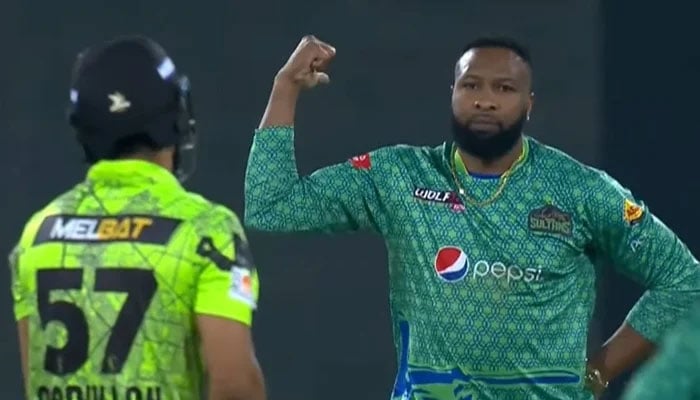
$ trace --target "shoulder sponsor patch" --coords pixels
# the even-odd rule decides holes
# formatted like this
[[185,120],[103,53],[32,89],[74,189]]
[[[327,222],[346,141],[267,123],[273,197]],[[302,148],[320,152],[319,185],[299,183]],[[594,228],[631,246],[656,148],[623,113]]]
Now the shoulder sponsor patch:
[[34,245],[51,242],[99,243],[116,242],[130,242],[156,244],[166,244],[182,221],[177,219],[143,215],[91,216],[81,215],[54,215],[45,218],[42,222],[34,241]]
[[642,219],[644,215],[644,211],[643,207],[639,205],[628,199],[625,199],[623,206],[623,218],[628,224],[633,225],[637,223]]
[[197,254],[209,260],[219,269],[231,273],[231,285],[229,289],[229,296],[234,299],[244,302],[254,309],[257,307],[252,281],[254,270],[254,262],[250,251],[247,242],[240,237],[240,235],[233,234],[233,241],[235,258],[231,259],[226,256],[216,248],[211,237],[203,237],[200,241],[197,247]]
[[533,210],[529,213],[528,220],[528,226],[531,231],[538,232],[557,234],[565,236],[571,236],[573,233],[573,223],[571,214],[565,212],[553,205],[546,205],[544,206]]
[[371,158],[369,153],[365,153],[365,154],[355,156],[350,159],[350,163],[354,169],[360,169],[369,170],[371,167]]

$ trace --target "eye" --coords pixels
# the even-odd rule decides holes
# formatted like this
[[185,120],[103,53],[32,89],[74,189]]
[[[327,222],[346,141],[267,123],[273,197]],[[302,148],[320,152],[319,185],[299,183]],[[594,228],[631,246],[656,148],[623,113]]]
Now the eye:
[[478,85],[474,82],[463,82],[461,86],[464,88],[469,89],[476,89]]
[[503,85],[499,85],[498,89],[502,92],[514,92],[517,90],[512,85],[502,84]]

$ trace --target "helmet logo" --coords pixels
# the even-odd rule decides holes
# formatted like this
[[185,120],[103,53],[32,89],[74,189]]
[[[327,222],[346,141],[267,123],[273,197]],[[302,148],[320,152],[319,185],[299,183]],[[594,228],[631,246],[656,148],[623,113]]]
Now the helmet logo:
[[112,113],[121,113],[126,111],[130,108],[131,104],[121,92],[116,92],[107,96],[110,99],[111,103],[109,110]]

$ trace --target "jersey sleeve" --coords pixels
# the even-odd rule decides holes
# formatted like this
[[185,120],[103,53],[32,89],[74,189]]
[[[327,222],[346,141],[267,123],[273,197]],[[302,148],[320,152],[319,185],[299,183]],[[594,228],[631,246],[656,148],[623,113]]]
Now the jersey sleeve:
[[633,378],[623,398],[625,400],[654,400],[661,399],[690,400],[700,398],[700,348],[697,344],[697,339],[700,332],[700,308],[696,308],[692,316],[681,323],[665,338],[657,355],[645,364]]
[[634,198],[631,192],[603,172],[597,172],[592,180],[588,182],[586,192],[590,194],[587,203],[587,210],[592,230],[592,241],[595,252],[604,256],[621,272],[645,287],[646,291],[627,316],[627,322],[639,333],[652,342],[657,342],[670,326],[674,325],[696,300],[700,299],[700,265],[683,242],[660,220],[650,212],[646,205]]
[[13,307],[15,319],[18,321],[24,318],[37,313],[36,307],[36,303],[33,298],[35,290],[35,283],[33,282],[32,275],[35,270],[35,266],[29,264],[23,260],[24,251],[32,246],[32,242],[46,213],[50,210],[38,213],[32,216],[24,227],[20,239],[9,254],[8,263],[10,269],[11,285],[11,291],[13,299]]
[[386,168],[377,168],[377,164],[390,157],[392,150],[388,147],[355,157],[347,161],[319,169],[307,176],[299,176],[294,155],[294,131],[292,127],[271,127],[256,131],[248,160],[245,181],[245,198],[246,202],[245,217],[246,226],[265,231],[308,231],[333,232],[367,230],[382,232],[386,225],[384,207],[381,200],[382,182],[387,180]]
[[197,241],[195,250],[198,258],[203,262],[197,285],[197,293],[194,308],[195,313],[216,316],[234,320],[249,326],[252,324],[252,315],[257,306],[259,291],[259,281],[257,272],[244,230],[235,214],[224,207],[218,206],[195,222],[195,228]]
[[9,264],[11,275],[11,289],[13,300],[13,307],[15,319],[18,321],[34,313],[35,311],[33,303],[30,299],[30,291],[28,287],[28,283],[25,271],[24,272],[20,266],[20,256],[22,252],[22,246],[18,243],[11,252],[9,256]]

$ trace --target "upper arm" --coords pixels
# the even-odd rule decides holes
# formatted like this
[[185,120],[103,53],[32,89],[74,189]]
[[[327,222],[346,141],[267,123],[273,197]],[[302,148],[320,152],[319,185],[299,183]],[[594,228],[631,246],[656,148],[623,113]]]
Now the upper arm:
[[17,321],[18,339],[21,361],[21,365],[25,391],[28,391],[29,387],[28,382],[28,344],[29,346],[28,337],[29,332],[28,323],[28,318],[25,317]]
[[634,198],[630,192],[611,178],[602,173],[589,183],[590,191],[587,206],[587,210],[592,236],[592,244],[596,251],[603,254],[618,269],[624,274],[643,285],[648,290],[637,304],[628,317],[633,327],[648,339],[655,341],[664,330],[675,323],[680,317],[700,296],[700,265],[683,242],[661,221],[651,213],[644,203]]
[[237,217],[229,211],[222,208],[211,213],[208,218],[203,218],[196,228],[196,252],[201,264],[201,269],[197,283],[197,293],[194,313],[215,316],[239,322],[247,326],[252,325],[252,314],[257,305],[259,290],[259,282],[257,272],[246,236]]
[[202,343],[203,356],[209,379],[210,398],[226,398],[238,395],[242,398],[258,399],[264,391],[262,374],[256,358],[250,326],[232,319],[200,314],[197,318],[197,325]]
[[25,227],[18,244],[13,248],[8,258],[8,265],[10,270],[11,286],[11,290],[13,301],[13,311],[15,319],[17,323],[17,331],[22,373],[25,391],[29,390],[29,316],[37,314],[35,298],[35,286],[32,280],[33,267],[24,260],[25,250],[31,246],[31,241],[37,227],[37,218],[33,217]]
[[37,313],[35,300],[36,284],[34,275],[37,267],[30,256],[28,251],[32,246],[40,226],[46,215],[53,210],[48,208],[33,215],[25,225],[19,240],[9,255],[8,260],[8,264],[10,269],[11,283],[11,289],[13,300],[13,308],[15,319],[18,321],[24,318]]
[[602,175],[595,180],[587,206],[592,230],[592,241],[596,250],[606,256],[618,268],[624,273],[648,288],[662,288],[676,285],[686,281],[690,288],[700,288],[700,271],[698,262],[685,245],[662,221],[652,214],[646,205],[634,197],[631,192],[606,175]]
[[343,162],[321,168],[308,175],[300,176],[297,171],[293,142],[293,130],[280,128],[263,130],[256,133],[247,168],[245,189],[246,205],[245,215],[246,225],[258,229],[272,231],[319,231],[332,232],[366,230],[382,231],[387,223],[381,193],[390,177],[390,159],[395,157],[394,147],[387,147],[364,154]]
[[252,315],[257,303],[259,290],[258,276],[245,234],[236,216],[225,208],[219,208],[196,223],[197,239],[196,252],[201,264],[201,270],[197,283],[197,290],[194,311],[197,316],[197,325],[201,340],[204,358],[210,381],[210,390],[259,390],[249,388],[262,386],[262,376],[256,359],[251,335]]
[[31,292],[27,281],[26,272],[21,270],[19,266],[21,247],[18,245],[11,253],[9,259],[9,265],[11,273],[11,290],[13,298],[13,307],[15,318],[17,322],[18,343],[20,352],[22,373],[25,386],[25,390],[28,390],[28,327],[28,318],[34,311],[33,303],[30,298]]
[[30,285],[30,278],[27,266],[21,267],[20,262],[23,251],[21,245],[17,245],[10,254],[9,259],[9,264],[11,279],[11,290],[13,298],[13,308],[15,319],[18,321],[35,313],[35,304],[32,300],[32,291]]
[[382,200],[383,183],[386,173],[382,170],[388,156],[388,149],[380,149],[365,154],[359,155],[340,163],[319,169],[307,176],[301,178],[297,191],[303,194],[286,205],[293,209],[306,211],[306,215],[301,218],[299,226],[302,230],[318,229],[331,232],[347,230],[348,231],[369,230],[381,232],[387,228],[386,215]]

